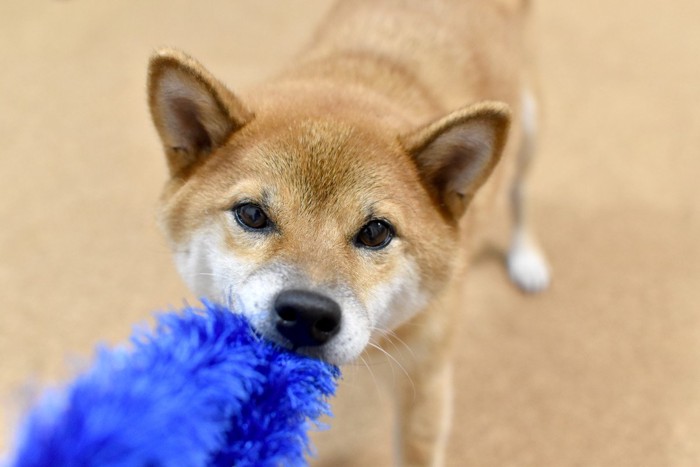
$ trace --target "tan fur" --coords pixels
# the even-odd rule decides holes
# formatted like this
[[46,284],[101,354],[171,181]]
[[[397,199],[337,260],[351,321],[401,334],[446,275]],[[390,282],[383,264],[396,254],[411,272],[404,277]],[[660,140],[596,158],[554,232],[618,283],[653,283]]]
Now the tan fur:
[[[401,410],[403,461],[408,465],[431,465],[440,462],[446,434],[443,412],[447,406],[452,331],[460,309],[458,297],[470,246],[482,228],[481,219],[514,172],[518,136],[506,144],[507,135],[519,135],[519,99],[526,82],[523,1],[458,0],[450,1],[348,0],[339,2],[295,63],[271,80],[236,96],[193,59],[173,50],[160,50],[152,59],[148,78],[151,113],[164,145],[172,177],[163,193],[161,222],[174,250],[188,261],[194,237],[208,235],[221,240],[221,254],[255,272],[270,265],[292,265],[305,285],[345,293],[362,306],[387,294],[387,306],[407,306],[394,291],[412,270],[418,289],[416,310],[392,321],[391,309],[381,316],[369,316],[371,338],[380,341],[384,332],[379,323],[399,327],[394,331],[413,348],[414,357],[399,356],[416,386],[396,394]],[[278,229],[268,235],[253,235],[236,226],[229,209],[243,199],[262,205]],[[396,228],[396,238],[386,250],[368,252],[353,245],[354,234],[371,218],[388,218]],[[336,354],[318,354],[333,361]]]

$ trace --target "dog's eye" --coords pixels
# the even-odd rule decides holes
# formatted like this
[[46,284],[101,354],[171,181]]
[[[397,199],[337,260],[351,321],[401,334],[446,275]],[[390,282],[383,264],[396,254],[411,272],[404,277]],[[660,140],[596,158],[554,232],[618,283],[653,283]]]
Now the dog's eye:
[[236,206],[233,210],[237,221],[244,227],[257,230],[269,227],[270,222],[264,211],[257,205],[250,203],[247,203]]
[[382,220],[372,220],[364,226],[361,229],[358,233],[355,241],[357,245],[373,249],[380,249],[385,247],[389,244],[393,237],[393,230],[390,224]]

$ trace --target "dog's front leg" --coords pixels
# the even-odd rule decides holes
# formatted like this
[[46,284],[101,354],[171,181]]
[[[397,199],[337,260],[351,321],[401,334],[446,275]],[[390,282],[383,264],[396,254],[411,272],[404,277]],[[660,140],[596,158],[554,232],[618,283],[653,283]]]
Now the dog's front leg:
[[425,362],[425,365],[412,375],[413,384],[408,384],[401,388],[397,418],[397,464],[405,466],[444,466],[447,441],[450,429],[452,410],[452,365],[446,358],[440,361]]
[[410,351],[400,353],[401,362],[407,374],[394,388],[396,405],[396,464],[406,466],[442,466],[445,462],[445,453],[451,423],[452,411],[453,383],[452,346],[454,326],[449,326],[450,320],[446,313],[436,315],[428,312],[418,317],[396,333]]

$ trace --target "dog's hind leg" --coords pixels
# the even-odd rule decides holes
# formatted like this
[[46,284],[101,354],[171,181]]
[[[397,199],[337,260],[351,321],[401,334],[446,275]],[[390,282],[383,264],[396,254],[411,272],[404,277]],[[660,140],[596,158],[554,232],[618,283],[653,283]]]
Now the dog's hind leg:
[[550,282],[550,270],[545,258],[534,239],[528,224],[526,208],[525,178],[535,150],[535,142],[537,127],[537,113],[535,97],[529,90],[525,90],[522,99],[522,131],[520,147],[518,153],[517,170],[511,190],[511,212],[513,229],[511,242],[507,257],[507,266],[511,280],[524,291],[532,293],[541,291],[547,288]]

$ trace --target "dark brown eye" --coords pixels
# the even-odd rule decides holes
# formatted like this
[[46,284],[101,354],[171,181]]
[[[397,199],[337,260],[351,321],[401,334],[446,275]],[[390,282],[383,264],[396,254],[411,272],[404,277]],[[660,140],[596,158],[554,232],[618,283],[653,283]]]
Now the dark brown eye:
[[239,224],[246,228],[259,230],[268,227],[270,224],[268,217],[260,207],[251,203],[245,203],[234,208],[235,217]]
[[389,244],[393,236],[393,230],[390,224],[382,220],[373,220],[366,224],[358,233],[356,237],[356,245],[374,249],[379,249],[383,248]]

